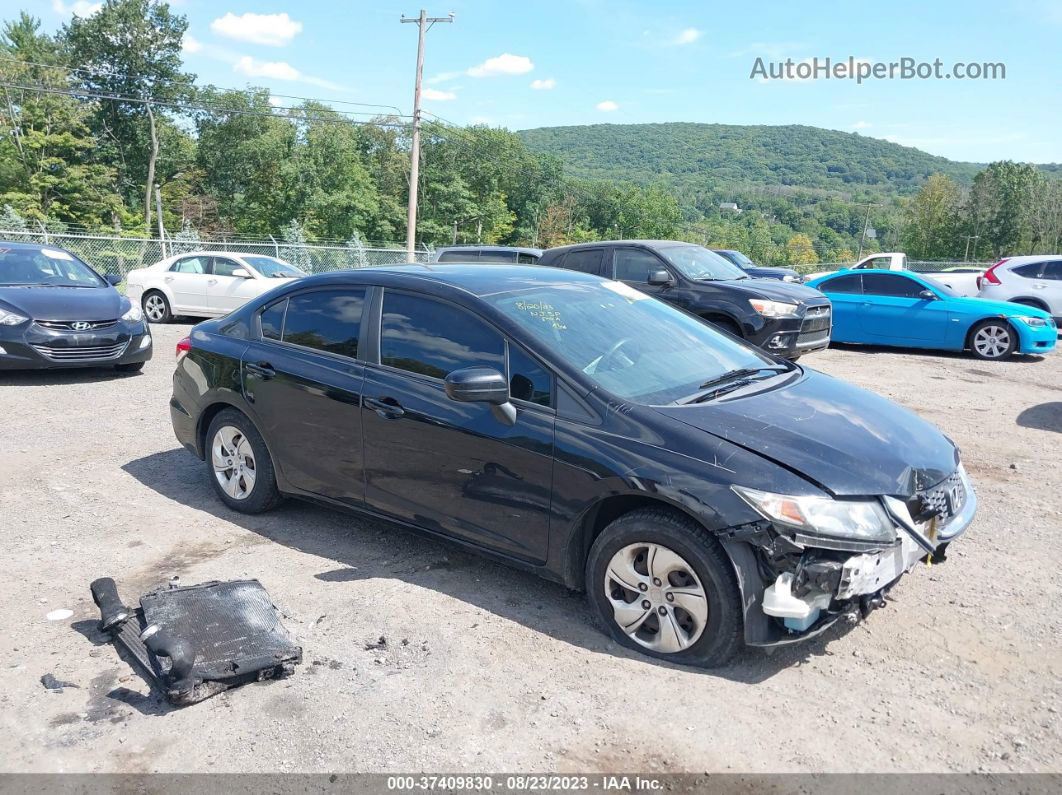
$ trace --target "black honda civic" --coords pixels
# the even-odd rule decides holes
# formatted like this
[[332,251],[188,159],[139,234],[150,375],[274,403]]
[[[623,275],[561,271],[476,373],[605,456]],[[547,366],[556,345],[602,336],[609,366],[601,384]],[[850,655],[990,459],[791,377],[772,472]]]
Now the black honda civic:
[[139,306],[133,304],[116,290],[117,277],[104,277],[68,251],[45,245],[0,241],[0,370],[112,366],[119,371],[139,371],[152,356],[152,339]]
[[869,613],[905,573],[927,558],[943,561],[945,549],[971,523],[977,502],[955,445],[933,426],[882,397],[771,355],[721,332],[705,321],[622,283],[570,270],[482,264],[401,266],[319,275],[280,287],[224,317],[201,323],[179,345],[170,409],[177,440],[202,459],[219,499],[236,511],[260,513],[290,495],[359,511],[459,542],[588,593],[591,610],[618,642],[652,655],[694,665],[721,665],[743,644],[773,646],[812,637],[842,617]]

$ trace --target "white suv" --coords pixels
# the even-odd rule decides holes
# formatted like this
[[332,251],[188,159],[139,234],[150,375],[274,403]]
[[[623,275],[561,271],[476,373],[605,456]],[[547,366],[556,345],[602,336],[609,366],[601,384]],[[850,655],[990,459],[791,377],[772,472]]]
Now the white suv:
[[175,315],[205,316],[210,317],[225,315],[250,299],[306,274],[290,264],[269,256],[221,251],[211,252],[199,251],[172,256],[146,268],[131,271],[126,275],[127,295],[134,303],[139,301],[148,320],[153,323],[166,323]]
[[1044,255],[1021,256],[1002,259],[988,270],[978,281],[979,291],[978,297],[1022,304],[1042,309],[1057,318],[1062,317],[1062,255]]

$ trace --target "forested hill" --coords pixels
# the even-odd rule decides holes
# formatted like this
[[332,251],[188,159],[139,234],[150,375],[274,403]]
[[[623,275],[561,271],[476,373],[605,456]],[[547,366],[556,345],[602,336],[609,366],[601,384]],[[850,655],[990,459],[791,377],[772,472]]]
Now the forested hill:
[[969,184],[981,165],[958,162],[871,137],[807,126],[754,126],[678,123],[549,127],[525,130],[518,133],[531,149],[559,155],[572,175],[595,179],[658,182],[683,192],[702,194],[729,188],[738,192],[757,186],[785,186],[845,193],[872,191],[893,194],[913,194],[932,173],[946,174],[961,184]]

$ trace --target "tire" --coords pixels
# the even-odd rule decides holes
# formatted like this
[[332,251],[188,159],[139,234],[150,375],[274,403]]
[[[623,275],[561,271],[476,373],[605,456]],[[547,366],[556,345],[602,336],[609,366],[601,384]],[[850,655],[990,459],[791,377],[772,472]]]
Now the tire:
[[274,467],[265,442],[255,426],[242,412],[234,409],[225,409],[218,413],[211,422],[207,431],[205,458],[211,481],[219,498],[232,510],[249,514],[261,513],[276,507],[283,499],[277,487]]
[[145,362],[139,362],[127,363],[115,365],[114,369],[119,372],[126,373],[138,372],[144,369]]
[[164,294],[157,290],[153,290],[146,293],[142,298],[142,309],[147,320],[151,323],[162,324],[169,323],[173,317],[171,307],[168,300]]
[[983,360],[1001,360],[1011,355],[1017,347],[1019,340],[1017,331],[1005,320],[998,318],[991,318],[976,323],[971,329],[968,336],[970,350],[974,357]]
[[[648,508],[629,512],[610,523],[593,542],[586,564],[586,587],[591,608],[598,623],[617,643],[650,656],[682,664],[704,667],[722,666],[731,660],[741,645],[743,623],[740,592],[730,560],[715,539],[689,518],[665,509]],[[627,587],[621,586],[612,572],[619,572]],[[648,557],[650,550],[655,572],[651,572]],[[630,619],[627,631],[619,623]],[[655,580],[650,573],[663,575]]]

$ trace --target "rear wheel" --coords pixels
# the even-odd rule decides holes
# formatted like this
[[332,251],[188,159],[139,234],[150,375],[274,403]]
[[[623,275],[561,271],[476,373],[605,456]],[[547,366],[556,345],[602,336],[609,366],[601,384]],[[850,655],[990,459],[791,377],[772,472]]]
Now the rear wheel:
[[663,509],[642,509],[621,516],[602,531],[591,548],[586,567],[586,589],[597,620],[619,644],[644,653],[683,664],[708,667],[726,664],[739,649],[742,623],[740,595],[731,563],[718,543],[695,522],[679,514]]
[[975,357],[984,360],[999,360],[1011,355],[1017,347],[1019,341],[1017,333],[1011,325],[1002,319],[988,319],[977,323],[970,331],[970,349]]
[[211,421],[206,437],[208,446],[206,456],[213,486],[220,499],[233,510],[251,514],[267,511],[278,505],[282,498],[277,487],[274,467],[264,441],[252,422],[242,413],[234,409],[224,409]]
[[157,291],[151,291],[144,295],[142,302],[142,309],[149,322],[161,324],[168,323],[173,317],[170,305],[165,295]]
[[1023,305],[1049,312],[1047,305],[1039,301],[1032,299],[1019,298],[1012,301],[1012,303],[1022,304]]

